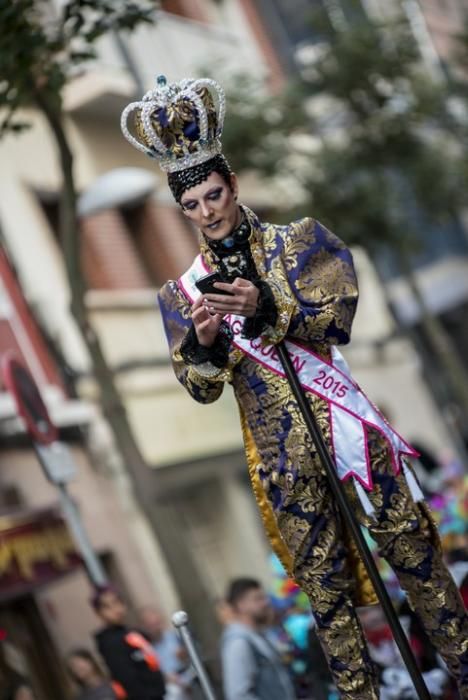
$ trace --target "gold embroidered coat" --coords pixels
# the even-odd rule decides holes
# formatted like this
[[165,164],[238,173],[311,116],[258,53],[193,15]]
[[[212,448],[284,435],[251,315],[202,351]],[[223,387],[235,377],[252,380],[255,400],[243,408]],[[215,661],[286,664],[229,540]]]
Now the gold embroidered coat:
[[[288,550],[288,542],[295,534],[282,530],[281,508],[300,498],[304,488],[323,469],[316,454],[304,440],[304,426],[293,409],[295,404],[287,380],[270,372],[234,347],[229,354],[228,364],[213,376],[213,368],[185,364],[180,352],[180,346],[191,324],[191,305],[175,281],[169,281],[159,292],[159,301],[176,376],[194,399],[202,403],[211,403],[220,397],[226,383],[232,384],[239,407],[249,469],[255,494],[272,544],[291,575],[294,568]],[[250,242],[252,254],[260,277],[270,285],[278,311],[275,327],[268,327],[260,338],[265,345],[276,343],[286,337],[299,341],[328,359],[330,355],[330,345],[348,343],[358,297],[358,289],[351,254],[342,241],[315,220],[308,218],[283,226],[260,222],[254,214],[247,210],[252,229]],[[309,394],[312,407],[329,447],[331,442],[327,402]],[[361,584],[360,603],[373,602],[373,592],[355,552],[351,551],[357,579]],[[216,270],[216,260],[205,242],[201,237],[201,252],[208,268]],[[269,500],[265,496],[265,485],[268,481]],[[307,503],[302,503],[302,508],[309,507]]]

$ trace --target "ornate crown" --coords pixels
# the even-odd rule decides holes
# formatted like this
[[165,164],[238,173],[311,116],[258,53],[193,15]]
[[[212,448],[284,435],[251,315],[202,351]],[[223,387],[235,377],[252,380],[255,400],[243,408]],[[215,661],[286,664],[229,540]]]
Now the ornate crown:
[[[180,171],[208,160],[221,152],[221,136],[225,112],[225,98],[224,91],[218,83],[210,79],[185,79],[175,83],[167,83],[165,76],[158,76],[156,89],[148,91],[139,102],[130,103],[124,110],[121,117],[121,129],[127,140],[137,149],[158,160],[161,168],[167,172]],[[133,114],[134,135],[129,131],[128,120],[130,114]]]

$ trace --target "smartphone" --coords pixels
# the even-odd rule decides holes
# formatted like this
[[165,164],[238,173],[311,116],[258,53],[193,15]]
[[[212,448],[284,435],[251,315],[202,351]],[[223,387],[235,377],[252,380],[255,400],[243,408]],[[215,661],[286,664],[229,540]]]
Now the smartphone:
[[209,274],[198,279],[195,284],[196,286],[202,294],[211,294],[232,295],[231,293],[214,287],[214,283],[223,281],[221,276],[219,272],[213,272]]

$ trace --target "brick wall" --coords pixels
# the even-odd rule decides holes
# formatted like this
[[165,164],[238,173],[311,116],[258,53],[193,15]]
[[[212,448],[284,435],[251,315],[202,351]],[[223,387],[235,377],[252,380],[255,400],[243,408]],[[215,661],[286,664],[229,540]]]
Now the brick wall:
[[82,223],[82,260],[83,270],[89,289],[135,289],[161,286],[167,279],[177,278],[188,268],[197,252],[198,248],[196,235],[188,226],[179,210],[175,206],[159,204],[150,200],[141,205],[125,211],[109,210],[87,217]]
[[88,286],[92,289],[134,289],[151,287],[152,283],[140,259],[123,216],[116,210],[107,210],[90,216],[83,220],[82,227],[82,262],[83,270]]
[[198,251],[198,246],[196,234],[190,227],[177,207],[169,205],[163,205],[149,201],[143,209],[140,226],[137,235],[138,246],[152,275],[160,284],[169,279],[177,278],[189,267]]

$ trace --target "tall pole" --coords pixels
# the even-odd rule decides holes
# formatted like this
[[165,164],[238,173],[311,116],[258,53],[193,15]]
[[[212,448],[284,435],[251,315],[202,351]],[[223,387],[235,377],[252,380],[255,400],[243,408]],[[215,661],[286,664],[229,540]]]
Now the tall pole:
[[56,489],[59,497],[62,513],[72,534],[75,543],[83,561],[84,567],[91,583],[95,587],[104,587],[108,582],[107,575],[103,566],[90,541],[77,506],[67,488],[67,483],[75,477],[76,467],[69,451],[62,443],[56,441],[47,446],[33,442],[33,448],[46,476]]
[[172,617],[172,622],[174,626],[179,632],[199,681],[202,689],[205,696],[206,700],[217,700],[205,669],[197,651],[188,627],[188,614],[184,611],[177,611]]
[[331,490],[337,502],[345,522],[355,542],[375,591],[386,617],[394,638],[415,688],[419,700],[432,700],[429,693],[392,603],[358,523],[346,497],[334,463],[303,388],[299,380],[284,341],[280,341],[276,346],[279,358],[292,391],[296,399],[327,476]]

